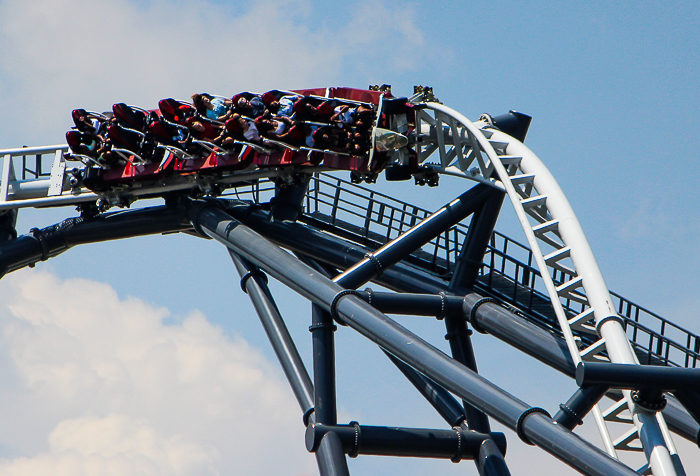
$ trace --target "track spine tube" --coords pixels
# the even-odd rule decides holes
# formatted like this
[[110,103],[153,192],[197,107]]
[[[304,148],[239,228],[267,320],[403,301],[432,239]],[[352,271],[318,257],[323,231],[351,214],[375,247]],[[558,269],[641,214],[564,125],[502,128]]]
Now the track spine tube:
[[177,211],[161,206],[129,211],[124,211],[102,215],[88,219],[78,218],[69,218],[61,222],[43,229],[33,229],[30,235],[24,235],[12,240],[0,244],[0,277],[5,274],[53,257],[76,245],[160,233],[182,231],[192,228],[190,223],[183,225],[178,222]]

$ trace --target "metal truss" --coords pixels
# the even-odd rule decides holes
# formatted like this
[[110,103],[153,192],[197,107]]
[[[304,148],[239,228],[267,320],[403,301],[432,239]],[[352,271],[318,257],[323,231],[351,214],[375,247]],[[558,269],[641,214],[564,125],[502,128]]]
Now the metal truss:
[[[364,455],[412,456],[474,461],[480,475],[508,475],[505,435],[491,431],[490,418],[515,431],[524,442],[535,445],[586,475],[684,475],[669,432],[697,441],[700,400],[697,390],[700,343],[699,337],[608,291],[583,233],[561,189],[539,159],[516,138],[497,129],[498,121],[486,115],[476,124],[420,92],[410,100],[417,105],[415,132],[409,138],[412,151],[396,151],[395,167],[417,166],[416,178],[434,186],[436,174],[452,174],[475,181],[476,185],[433,213],[309,169],[295,185],[267,188],[261,179],[285,172],[234,174],[219,179],[236,186],[236,195],[197,201],[182,194],[159,207],[79,218],[0,243],[0,275],[50,258],[77,244],[157,233],[185,231],[216,240],[226,247],[275,351],[304,416],[306,448],[316,455],[321,475],[349,475],[346,457]],[[338,325],[351,328],[376,344],[446,421],[444,429],[392,428],[336,421],[334,333]],[[578,381],[580,388],[554,415],[523,402],[478,374],[469,328],[495,336]],[[97,195],[70,185],[68,164],[62,159],[65,145],[5,151],[0,187],[0,209],[95,201]],[[312,302],[313,372],[309,376],[267,285],[269,275]],[[443,321],[452,354],[450,358],[385,314],[431,315]],[[528,240],[528,248],[493,230],[505,196],[511,201]],[[185,190],[193,184],[184,180],[159,189],[118,191],[105,199],[124,204],[142,195],[160,195]],[[589,411],[596,418],[606,452],[571,432]],[[618,459],[617,451],[643,451],[649,464],[635,472]],[[607,422],[625,423],[628,428],[620,437],[611,438]],[[358,291],[371,281],[394,292]],[[616,402],[603,411],[596,405],[605,394]],[[653,373],[639,362],[666,366]],[[49,173],[41,156],[54,154]],[[22,176],[16,172],[14,157],[22,157]],[[37,157],[28,168],[27,156]]]

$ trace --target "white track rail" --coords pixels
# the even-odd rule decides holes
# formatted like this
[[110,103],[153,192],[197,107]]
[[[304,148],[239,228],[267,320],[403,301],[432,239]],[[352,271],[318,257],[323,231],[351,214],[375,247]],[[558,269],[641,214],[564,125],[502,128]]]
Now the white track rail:
[[[535,154],[520,142],[497,130],[489,129],[487,122],[473,123],[456,111],[439,103],[428,102],[426,110],[419,110],[416,126],[424,142],[416,143],[421,163],[435,152],[439,152],[440,164],[430,165],[436,172],[459,175],[482,182],[501,183],[511,201],[532,250],[574,363],[586,360],[609,360],[615,363],[639,365],[614,308],[612,298],[581,227],[568,201],[553,176]],[[685,475],[661,414],[642,409],[632,401],[629,391],[624,391],[624,398],[603,412],[597,407],[592,411],[607,451],[616,458],[616,450],[643,451],[649,463],[638,471],[659,476]],[[572,330],[597,330],[600,339],[588,348],[580,348]],[[626,432],[615,440],[611,439],[606,421],[629,424]],[[561,300],[582,303],[583,312],[572,318],[567,317]],[[554,283],[555,271],[566,278],[564,282]],[[626,407],[632,416],[621,415]]]

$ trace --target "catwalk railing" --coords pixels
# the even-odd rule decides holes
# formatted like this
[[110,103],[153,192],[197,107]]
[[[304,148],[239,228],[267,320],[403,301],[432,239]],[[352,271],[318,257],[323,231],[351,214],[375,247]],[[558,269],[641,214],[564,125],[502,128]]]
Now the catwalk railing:
[[[421,208],[329,175],[321,174],[311,180],[305,203],[308,223],[371,248],[377,248],[425,218],[430,212]],[[533,265],[534,261],[532,253],[528,248],[500,233],[494,232],[485,256],[478,285],[480,290],[517,307],[527,318],[554,330],[558,327],[542,282],[540,272]],[[624,318],[626,331],[642,363],[650,363],[686,367],[697,367],[700,360],[700,337],[615,293],[611,292],[620,316]],[[461,224],[449,229],[411,256],[409,261],[436,275],[449,279],[469,227]],[[590,344],[597,340],[595,329],[580,328],[578,335],[584,344]],[[572,318],[582,311],[581,305],[570,300],[562,300],[564,307]],[[554,283],[561,284],[570,278],[560,271],[553,276]]]

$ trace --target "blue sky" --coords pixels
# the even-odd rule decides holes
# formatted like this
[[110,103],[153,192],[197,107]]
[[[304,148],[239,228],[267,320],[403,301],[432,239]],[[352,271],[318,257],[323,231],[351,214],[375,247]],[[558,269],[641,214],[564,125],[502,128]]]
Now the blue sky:
[[[0,1],[0,110],[13,112],[0,116],[0,148],[61,143],[74,107],[106,111],[117,101],[153,108],[163,96],[186,98],[198,90],[230,96],[239,91],[389,83],[396,95],[410,95],[414,84],[431,85],[440,101],[475,120],[484,112],[499,114],[514,109],[534,117],[526,143],[552,171],[578,215],[610,289],[697,333],[697,283],[699,215],[698,169],[700,10],[696,2],[443,2],[436,6],[416,2],[224,1]],[[146,458],[164,474],[246,474],[230,470],[234,460],[255,473],[314,474],[314,460],[305,454],[296,405],[275,366],[274,357],[223,248],[185,235],[145,238],[77,248],[32,270],[3,278],[0,289],[8,304],[1,308],[4,350],[0,350],[0,372],[11,384],[1,393],[11,404],[0,411],[13,424],[0,431],[0,475],[65,468],[109,468],[117,475]],[[368,424],[442,427],[439,420],[374,347],[346,329],[337,332],[340,418]],[[484,375],[529,403],[555,411],[575,385],[486,336],[475,336],[477,359]],[[91,312],[78,303],[49,306],[40,302],[58,288],[80,302],[76,287],[109,303],[104,314],[134,313],[150,323],[142,348],[160,349],[161,343],[185,359],[172,369],[165,361],[159,375],[178,370],[160,386],[142,384],[140,367],[160,362],[156,356],[130,365],[130,341],[142,331],[124,330],[95,315],[88,330],[69,317]],[[220,408],[196,392],[188,393],[188,380],[203,389],[222,388],[231,395],[231,406],[250,404],[266,418],[273,407],[283,407],[278,420],[290,447],[274,462],[255,444],[236,454],[205,436],[205,429],[223,441],[241,442],[256,425],[225,411],[197,413],[203,407]],[[350,463],[357,474],[406,473],[477,474],[472,464],[360,457]],[[376,189],[432,210],[447,202],[472,184],[446,179],[438,189],[378,183]],[[509,432],[509,461],[513,474],[574,474],[546,454],[523,445]],[[195,380],[185,378],[188,360],[222,366],[231,361],[247,372],[270,375],[263,383],[273,396],[266,400],[215,372],[203,371]],[[277,284],[273,288],[304,357],[309,359],[309,305]],[[19,231],[48,225],[72,214],[72,209],[21,211]],[[414,318],[400,319],[444,348],[438,323]],[[104,377],[108,355],[88,344],[94,340],[121,357],[122,377]],[[515,239],[523,236],[507,202],[497,228]],[[184,395],[182,403],[168,401],[160,411],[146,403],[158,397],[159,387]],[[69,376],[98,375],[80,399],[68,391],[84,380]],[[121,429],[97,446],[85,443],[103,428]],[[687,469],[699,458],[679,442]],[[588,422],[582,433],[597,443],[596,429]],[[32,310],[40,305],[47,318],[32,321]],[[211,415],[218,415],[231,424],[222,430]],[[188,461],[176,463],[175,454],[188,454]],[[219,357],[205,356],[210,348],[219,349]],[[62,350],[83,349],[78,357]]]

